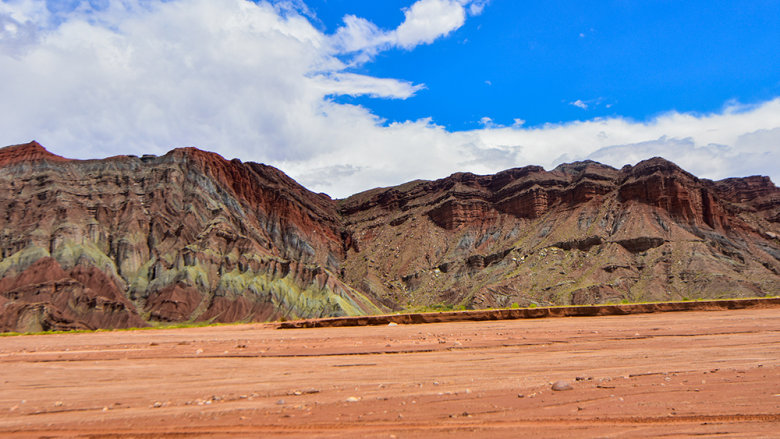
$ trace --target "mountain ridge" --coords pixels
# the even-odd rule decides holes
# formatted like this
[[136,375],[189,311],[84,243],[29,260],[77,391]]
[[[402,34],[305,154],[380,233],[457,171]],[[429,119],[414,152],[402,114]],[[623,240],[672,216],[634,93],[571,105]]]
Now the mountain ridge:
[[654,158],[618,169],[590,161],[563,164],[548,172],[537,165],[510,169],[491,175],[456,173],[439,180],[417,180],[393,187],[372,189],[338,200],[308,190],[275,167],[232,159],[194,148],[177,148],[161,156],[118,156],[100,160],[71,160],[50,153],[37,142],[0,148],[0,205],[5,206],[5,217],[0,219],[0,330],[30,330],[120,327],[183,321],[240,321],[368,314],[424,305],[475,308],[512,305],[601,303],[606,301],[761,296],[780,292],[780,191],[768,177],[755,176],[714,181],[698,178],[665,159]]

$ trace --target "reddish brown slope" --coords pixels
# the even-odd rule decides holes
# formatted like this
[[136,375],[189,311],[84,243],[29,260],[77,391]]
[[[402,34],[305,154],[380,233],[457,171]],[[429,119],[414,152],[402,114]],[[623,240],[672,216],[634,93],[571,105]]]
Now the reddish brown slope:
[[23,163],[37,163],[42,161],[57,162],[66,162],[70,160],[51,153],[36,141],[25,144],[13,145],[0,149],[0,166],[4,167],[11,166]]

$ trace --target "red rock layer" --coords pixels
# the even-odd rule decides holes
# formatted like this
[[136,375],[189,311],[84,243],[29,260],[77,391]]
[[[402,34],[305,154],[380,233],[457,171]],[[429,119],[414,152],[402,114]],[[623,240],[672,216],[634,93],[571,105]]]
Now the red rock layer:
[[25,144],[13,145],[0,149],[0,167],[9,166],[20,163],[29,162],[38,162],[44,160],[52,162],[65,162],[69,160],[62,157],[51,153],[36,141]]

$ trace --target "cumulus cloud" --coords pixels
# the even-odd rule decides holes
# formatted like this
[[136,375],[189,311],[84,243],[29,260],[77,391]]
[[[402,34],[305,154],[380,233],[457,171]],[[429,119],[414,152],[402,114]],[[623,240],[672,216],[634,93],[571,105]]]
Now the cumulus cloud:
[[378,186],[386,186],[420,178],[439,178],[460,170],[487,174],[511,167],[537,164],[550,168],[564,160],[597,159],[616,166],[661,154],[700,176],[714,178],[761,173],[779,181],[780,98],[747,108],[732,102],[716,113],[700,115],[671,112],[643,122],[614,118],[530,127],[517,118],[511,126],[498,125],[487,115],[480,129],[451,132],[428,118],[389,124],[362,106],[340,103],[333,95],[365,95],[379,98],[408,99],[425,86],[399,78],[379,78],[350,72],[349,67],[391,47],[408,49],[446,37],[487,3],[461,0],[421,0],[404,11],[405,19],[396,29],[384,30],[359,17],[347,17],[339,30],[328,35],[315,27],[301,0],[282,2],[234,0],[134,0],[72,1],[62,10],[50,10],[42,0],[0,0],[0,83],[4,84],[0,112],[0,144],[6,145],[36,139],[58,154],[79,159],[123,154],[163,153],[176,146],[195,146],[230,157],[269,163],[283,170],[311,189],[340,197]]
[[409,49],[421,44],[428,44],[441,36],[445,36],[454,30],[459,28],[465,23],[466,13],[463,2],[455,0],[420,0],[404,11],[405,21],[395,30],[395,40],[399,46]]
[[404,20],[395,30],[384,30],[367,20],[350,14],[343,18],[343,24],[332,38],[332,43],[338,51],[346,53],[357,53],[352,63],[359,64],[369,61],[377,52],[394,47],[398,47],[408,50],[423,44],[429,44],[441,37],[445,37],[462,26],[465,22],[467,15],[479,15],[487,3],[483,0],[419,0],[404,10]]
[[393,44],[393,39],[391,34],[382,30],[373,23],[365,19],[352,15],[346,15],[343,19],[343,25],[337,29],[335,35],[331,38],[334,46],[339,52],[349,53],[354,52],[363,52],[372,56],[381,49],[389,47]]
[[644,122],[638,122],[620,117],[529,127],[482,130],[476,132],[484,145],[520,145],[524,147],[514,158],[518,164],[538,164],[550,168],[565,161],[591,159],[618,167],[655,156],[663,156],[698,176],[715,179],[754,174],[769,175],[776,182],[780,180],[780,172],[775,164],[780,160],[780,97],[770,101],[748,107],[733,103],[726,106],[719,112],[708,114],[695,114],[670,112]]

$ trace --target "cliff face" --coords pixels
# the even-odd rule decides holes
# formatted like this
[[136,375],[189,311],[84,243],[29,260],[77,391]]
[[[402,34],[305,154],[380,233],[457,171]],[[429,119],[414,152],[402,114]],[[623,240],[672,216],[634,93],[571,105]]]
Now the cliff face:
[[684,298],[758,296],[780,292],[780,191],[766,176],[717,181],[700,180],[667,161],[656,158],[619,170],[590,161],[563,165],[549,172],[539,167],[512,169],[488,177],[462,173],[435,181],[415,181],[397,187],[372,190],[338,201],[310,192],[273,167],[231,160],[192,148],[176,149],[163,156],[124,156],[84,161],[70,160],[51,154],[35,142],[0,150],[0,330],[36,330],[142,326],[154,322],[268,320],[286,318],[366,314],[419,305],[447,304],[476,307],[541,304],[595,303],[618,300],[660,300]]

